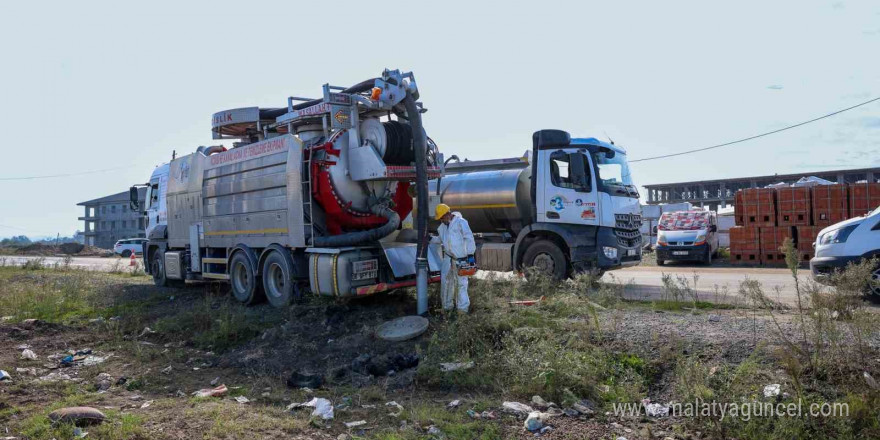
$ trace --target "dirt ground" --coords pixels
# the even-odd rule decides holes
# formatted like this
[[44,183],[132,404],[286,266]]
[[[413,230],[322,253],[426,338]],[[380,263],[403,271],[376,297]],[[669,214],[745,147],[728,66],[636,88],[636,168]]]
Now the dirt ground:
[[[420,368],[439,359],[430,359],[430,347],[449,323],[434,309],[428,331],[417,339],[390,343],[374,337],[375,329],[385,321],[416,312],[413,294],[405,291],[346,302],[311,297],[285,310],[275,309],[266,304],[246,308],[232,302],[224,285],[196,285],[183,289],[156,288],[144,277],[101,274],[101,282],[88,288],[99,293],[101,307],[59,320],[4,318],[0,322],[0,368],[10,373],[12,380],[0,382],[0,434],[14,438],[72,438],[72,426],[51,426],[46,417],[49,411],[65,406],[88,405],[106,412],[109,421],[98,427],[85,428],[92,438],[184,439],[201,438],[291,438],[314,439],[369,438],[536,438],[523,428],[523,417],[503,413],[502,401],[529,402],[531,396],[464,385],[439,386],[419,374]],[[631,353],[658,364],[646,396],[657,403],[672,400],[676,381],[673,370],[662,368],[664,355],[697,353],[706,364],[737,365],[750,357],[758,347],[780,346],[772,331],[776,324],[791,332],[791,314],[780,314],[776,322],[744,309],[662,310],[632,304],[621,307],[599,309],[594,317],[578,314],[565,319],[577,325],[599,321],[604,345],[622,353]],[[540,436],[547,439],[701,437],[678,419],[618,416],[596,406],[590,416],[555,416],[546,423],[552,428]],[[9,285],[58,286],[57,275],[43,271],[16,273],[0,281]],[[335,407],[335,417],[327,422],[310,418],[310,410],[287,408],[314,397],[328,398]],[[761,382],[789,384],[792,380],[782,371],[769,365],[761,371]],[[221,397],[193,397],[193,392],[222,384],[230,391]],[[85,350],[92,350],[73,366],[60,366],[64,356]],[[304,389],[302,382],[320,376],[324,382]],[[37,355],[36,361],[21,358],[25,347]],[[468,410],[495,416],[486,420],[469,415]],[[367,423],[350,429],[344,423],[362,420]],[[16,292],[0,290],[0,297]],[[287,384],[293,375],[300,383]],[[874,338],[870,342],[875,349],[880,343]],[[457,399],[460,405],[446,408]]]

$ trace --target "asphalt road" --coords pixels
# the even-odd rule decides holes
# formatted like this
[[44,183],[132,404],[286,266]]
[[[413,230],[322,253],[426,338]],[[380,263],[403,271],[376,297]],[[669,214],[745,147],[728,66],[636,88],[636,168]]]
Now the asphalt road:
[[[795,306],[797,299],[794,278],[789,270],[784,268],[755,268],[709,267],[678,265],[674,266],[640,266],[608,272],[602,277],[605,282],[615,281],[626,285],[625,296],[631,299],[661,299],[664,295],[663,274],[669,274],[677,284],[680,277],[684,278],[690,287],[695,284],[699,300],[732,304],[745,304],[744,300],[739,294],[740,284],[746,279],[756,280],[761,283],[767,296],[776,301]],[[799,273],[799,280],[804,283],[810,280],[809,269],[802,269]],[[695,274],[697,278],[694,283]]]
[[[696,284],[700,300],[733,304],[744,304],[743,300],[738,293],[740,283],[747,278],[759,281],[770,298],[791,305],[796,304],[797,298],[793,279],[788,269],[776,268],[743,268],[709,267],[677,265],[667,267],[641,266],[608,272],[603,276],[603,281],[621,283],[625,285],[624,295],[628,298],[641,300],[660,299],[664,297],[663,274],[669,274],[674,278],[685,277],[692,286],[694,274],[698,276]],[[128,260],[115,257],[104,258],[98,257],[74,257],[70,264],[75,267],[99,271],[108,271],[120,264],[124,271],[130,265]],[[12,256],[0,256],[7,259],[7,263],[23,264],[26,260],[40,257]],[[60,257],[44,257],[46,264],[62,264],[64,259]],[[809,280],[809,270],[802,270],[800,277],[803,281]]]

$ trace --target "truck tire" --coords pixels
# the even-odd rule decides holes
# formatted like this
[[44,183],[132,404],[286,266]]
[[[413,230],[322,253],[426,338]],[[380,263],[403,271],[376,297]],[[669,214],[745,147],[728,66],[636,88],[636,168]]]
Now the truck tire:
[[708,249],[705,255],[702,260],[702,263],[706,265],[711,265],[712,261],[713,254],[711,250],[712,249]]
[[666,260],[658,259],[656,261],[657,266],[663,266]]
[[154,284],[158,287],[169,287],[170,285],[165,273],[164,260],[164,254],[158,249],[153,252],[150,264],[150,271],[153,277]]
[[287,306],[292,302],[294,298],[301,296],[298,281],[293,278],[294,269],[290,260],[277,250],[272,250],[263,263],[262,279],[263,283],[263,289],[268,302],[273,306],[278,308]]
[[872,273],[870,277],[870,282],[868,287],[868,291],[872,300],[876,302],[880,302],[880,267],[876,267]]
[[246,305],[250,305],[256,303],[260,298],[260,284],[256,273],[256,269],[251,263],[247,256],[242,252],[236,252],[232,258],[229,267],[229,279],[235,299]]
[[560,281],[566,278],[568,271],[568,263],[564,253],[554,242],[547,240],[538,240],[533,243],[527,248],[523,257],[523,267],[534,267],[550,276],[555,280]]

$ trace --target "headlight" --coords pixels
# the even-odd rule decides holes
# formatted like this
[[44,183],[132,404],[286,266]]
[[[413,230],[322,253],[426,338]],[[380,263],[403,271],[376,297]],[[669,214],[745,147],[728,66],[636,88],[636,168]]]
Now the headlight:
[[616,247],[603,246],[603,252],[605,256],[609,259],[613,259],[617,258],[617,254],[618,252]]
[[695,242],[695,244],[700,244],[705,242],[707,237],[706,233],[701,233],[696,237]]
[[657,245],[660,246],[665,246],[667,245],[667,241],[664,233],[661,231],[662,232],[658,232],[657,241]]
[[849,236],[860,224],[853,224],[845,227],[836,229],[828,232],[819,237],[818,241],[820,245],[824,245],[840,243],[845,243]]

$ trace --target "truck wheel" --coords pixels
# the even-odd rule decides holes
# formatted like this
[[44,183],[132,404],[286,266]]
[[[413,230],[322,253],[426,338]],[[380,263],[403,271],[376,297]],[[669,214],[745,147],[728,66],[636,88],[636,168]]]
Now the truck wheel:
[[659,266],[663,266],[666,260],[658,259],[657,258],[656,263]]
[[547,240],[538,240],[528,247],[523,257],[523,265],[527,267],[533,267],[547,274],[557,281],[565,279],[568,272],[567,261],[563,252],[554,242]]
[[121,257],[126,258],[130,258],[131,254],[131,251],[129,250],[125,250],[121,253]]
[[262,277],[265,295],[271,305],[275,307],[285,307],[289,305],[294,298],[301,296],[301,294],[298,283],[293,277],[293,268],[287,258],[277,250],[271,252],[265,260],[263,264],[263,268]]
[[705,265],[711,265],[712,261],[712,252],[711,250],[707,250],[705,255],[702,261]]
[[237,252],[232,259],[229,268],[229,273],[232,292],[236,300],[246,305],[251,305],[258,301],[260,296],[259,282],[257,278],[255,268],[251,265],[250,261],[243,252]]
[[873,300],[880,301],[880,267],[877,267],[872,273],[870,279],[869,291],[871,295]]
[[152,255],[150,263],[150,271],[153,277],[154,284],[158,287],[169,287],[169,281],[166,276],[165,271],[163,253],[157,249]]

